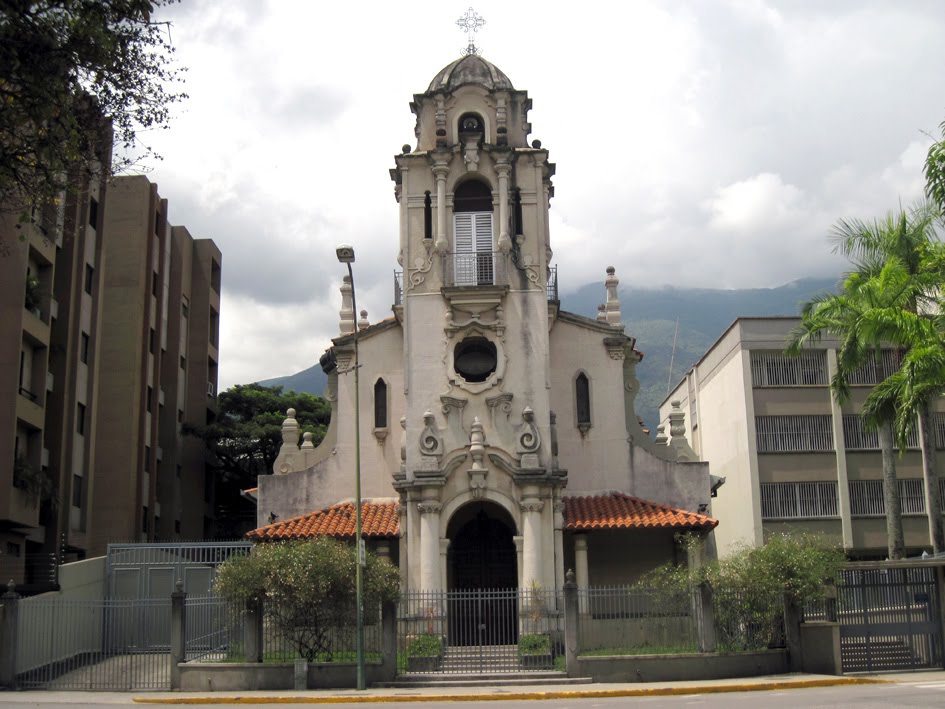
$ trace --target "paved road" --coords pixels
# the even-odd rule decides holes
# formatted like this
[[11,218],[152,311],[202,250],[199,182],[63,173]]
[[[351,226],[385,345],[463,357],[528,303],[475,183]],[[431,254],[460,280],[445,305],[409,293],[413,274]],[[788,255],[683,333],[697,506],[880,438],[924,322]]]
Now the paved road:
[[[793,707],[812,709],[819,707],[847,707],[859,709],[874,707],[889,709],[900,707],[945,707],[945,680],[931,677],[925,680],[917,677],[909,681],[883,684],[728,693],[651,697],[580,698],[539,700],[464,702],[404,702],[393,705],[399,709],[511,709],[517,706],[534,705],[535,709],[648,709],[652,707],[690,707],[710,709],[741,709]],[[0,707],[7,709],[84,706],[113,708],[116,704],[131,705],[134,695],[123,693],[12,693],[0,693]],[[334,709],[367,709],[364,703],[332,704]],[[312,709],[313,704],[279,704],[280,709]],[[274,706],[270,704],[241,704],[214,706]]]

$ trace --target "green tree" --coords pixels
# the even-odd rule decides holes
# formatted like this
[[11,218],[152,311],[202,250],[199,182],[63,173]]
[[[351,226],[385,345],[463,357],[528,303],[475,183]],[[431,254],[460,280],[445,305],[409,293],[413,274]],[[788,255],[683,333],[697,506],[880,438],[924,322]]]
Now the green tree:
[[[232,557],[219,567],[214,590],[228,601],[242,605],[249,601],[262,601],[267,619],[271,620],[282,639],[301,657],[309,661],[320,659],[331,661],[338,648],[333,646],[334,629],[350,629],[356,624],[356,557],[354,545],[321,536],[315,540],[258,544],[249,555]],[[377,623],[380,604],[396,600],[399,587],[399,572],[394,565],[369,551],[366,556],[363,593],[366,624]]]
[[935,203],[941,212],[945,213],[945,121],[939,125],[942,139],[934,142],[929,148],[924,166],[924,174],[926,178],[925,192],[928,199]]
[[154,11],[177,0],[0,0],[0,205],[24,214],[33,206],[42,206],[58,197],[68,173],[79,169],[90,175],[98,168],[100,146],[112,144],[111,137],[103,134],[111,129],[122,152],[111,164],[116,173],[139,160],[155,156],[152,150],[139,142],[140,132],[167,127],[171,106],[186,96],[177,90],[181,73],[174,65],[168,24],[153,20]]

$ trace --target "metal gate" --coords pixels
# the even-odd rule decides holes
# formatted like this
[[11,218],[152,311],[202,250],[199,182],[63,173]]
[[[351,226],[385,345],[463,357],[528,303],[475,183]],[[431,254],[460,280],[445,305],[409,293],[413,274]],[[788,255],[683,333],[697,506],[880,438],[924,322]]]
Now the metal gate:
[[507,673],[530,671],[549,671],[563,665],[563,596],[554,590],[513,589],[479,589],[443,592],[408,592],[401,597],[398,619],[398,672],[403,673],[474,674]]
[[841,626],[841,659],[844,672],[870,672],[884,670],[903,671],[943,667],[941,611],[934,567],[915,568],[879,568],[847,569],[842,572],[838,593],[838,615]]
[[97,600],[62,600],[37,597],[20,600],[18,608],[16,667],[18,687],[25,689],[81,690],[168,690],[170,682],[170,635],[171,599]]

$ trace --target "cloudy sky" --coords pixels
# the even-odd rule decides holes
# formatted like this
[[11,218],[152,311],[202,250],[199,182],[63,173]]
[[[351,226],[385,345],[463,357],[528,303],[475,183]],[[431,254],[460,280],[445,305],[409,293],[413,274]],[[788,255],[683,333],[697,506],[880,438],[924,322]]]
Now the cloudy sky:
[[[921,195],[924,153],[945,113],[945,2],[901,0],[884,2],[723,0],[532,3],[488,0],[474,5],[487,21],[476,39],[484,54],[533,98],[532,129],[557,164],[551,233],[563,296],[590,281],[602,281],[606,265],[614,265],[623,285],[734,288],[776,286],[800,277],[838,274],[843,264],[830,254],[825,234],[840,216],[875,216]],[[341,269],[333,250],[340,241],[355,245],[359,306],[367,308],[372,322],[390,315],[397,244],[397,208],[388,171],[402,144],[415,144],[409,102],[465,45],[465,35],[454,25],[466,2],[333,2],[274,0],[187,0],[163,13],[173,23],[172,34],[190,98],[176,109],[172,128],[147,137],[164,157],[149,176],[169,201],[170,219],[198,237],[212,237],[224,253],[220,387],[291,373],[312,365],[337,331]]]

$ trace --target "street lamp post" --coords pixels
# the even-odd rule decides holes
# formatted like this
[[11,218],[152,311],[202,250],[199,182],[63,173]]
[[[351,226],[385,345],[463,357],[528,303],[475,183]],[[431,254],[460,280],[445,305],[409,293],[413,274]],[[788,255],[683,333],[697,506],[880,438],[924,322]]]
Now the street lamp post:
[[353,246],[343,243],[335,249],[339,262],[346,264],[351,284],[354,327],[354,361],[353,365],[355,394],[354,398],[355,438],[355,492],[356,524],[355,537],[357,561],[356,566],[356,643],[357,689],[362,690],[366,689],[365,674],[364,648],[363,589],[363,571],[366,561],[364,553],[362,535],[362,517],[360,457],[360,403],[359,380],[359,336],[355,286],[352,268],[355,257]]

